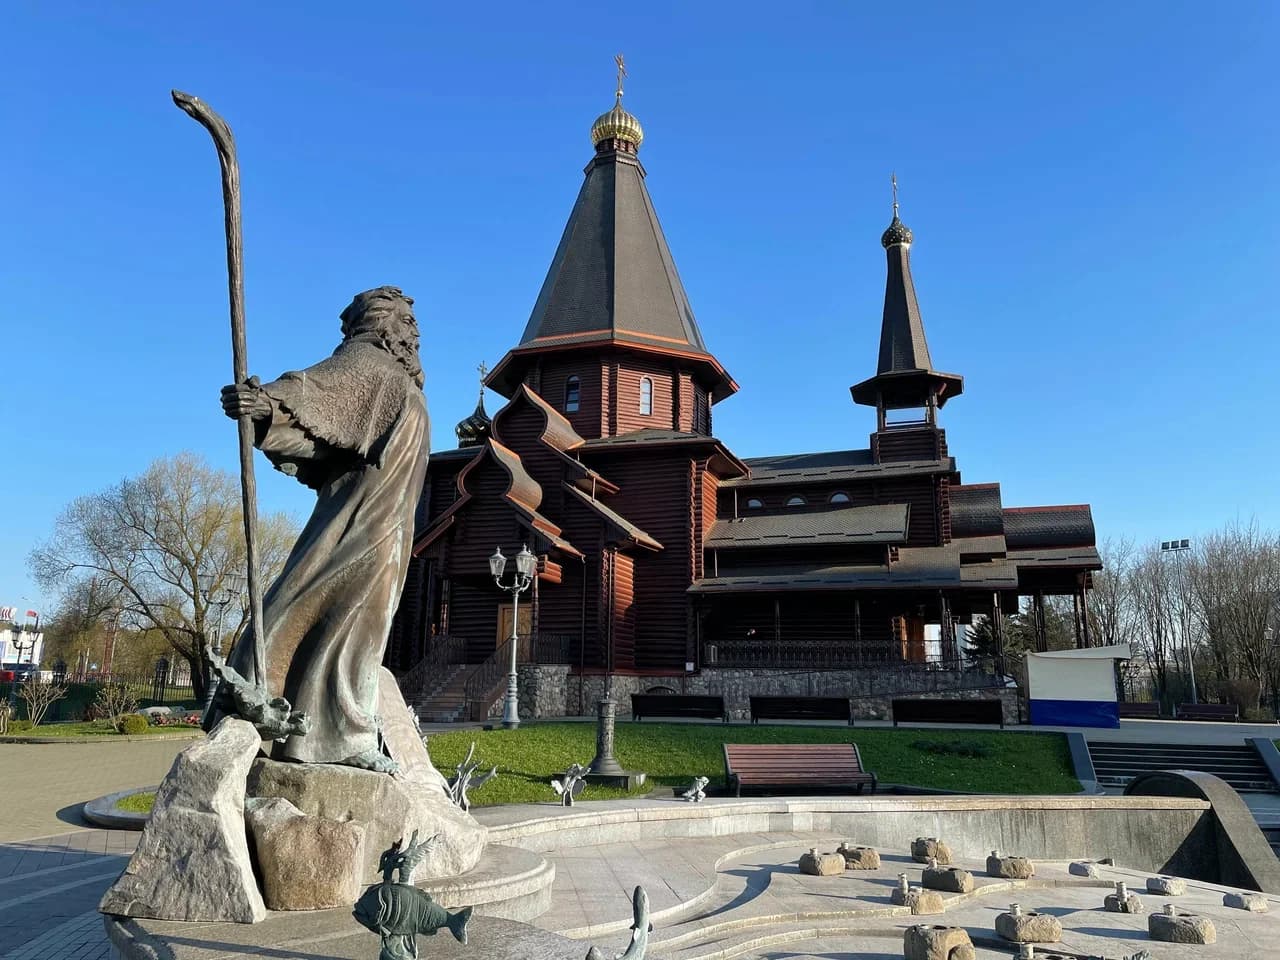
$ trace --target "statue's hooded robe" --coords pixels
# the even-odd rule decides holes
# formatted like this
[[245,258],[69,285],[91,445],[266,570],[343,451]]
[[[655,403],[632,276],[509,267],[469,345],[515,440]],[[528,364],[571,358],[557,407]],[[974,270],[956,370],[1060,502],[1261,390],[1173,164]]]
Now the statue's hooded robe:
[[[307,762],[339,762],[380,749],[377,724],[378,672],[410,560],[415,509],[423,487],[429,450],[428,416],[423,391],[375,333],[360,333],[345,340],[331,357],[303,371],[288,373],[261,388],[272,409],[270,417],[256,422],[256,444],[277,468],[318,492],[317,504],[279,576],[264,597],[266,683],[270,696],[282,696],[311,719],[310,732],[275,745],[274,757]],[[245,677],[253,677],[253,637],[244,635],[228,661]]]

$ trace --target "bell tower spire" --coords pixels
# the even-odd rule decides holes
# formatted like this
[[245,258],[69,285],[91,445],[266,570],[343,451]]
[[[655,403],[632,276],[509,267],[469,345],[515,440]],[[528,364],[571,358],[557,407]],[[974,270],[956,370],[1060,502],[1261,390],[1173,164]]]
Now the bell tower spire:
[[963,390],[963,377],[933,369],[910,267],[910,251],[914,238],[912,232],[899,218],[898,184],[895,173],[891,178],[893,197],[893,217],[880,239],[887,256],[887,271],[877,372],[874,376],[850,388],[854,402],[877,407],[879,432],[887,429],[887,411],[902,409],[920,409],[924,424],[936,424],[936,410]]

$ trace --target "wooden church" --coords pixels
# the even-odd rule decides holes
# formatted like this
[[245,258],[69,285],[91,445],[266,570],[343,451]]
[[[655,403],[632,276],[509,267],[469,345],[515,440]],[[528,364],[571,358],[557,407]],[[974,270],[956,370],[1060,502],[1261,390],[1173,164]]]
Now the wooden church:
[[577,682],[578,699],[522,694],[522,712],[555,714],[593,709],[583,683],[606,674],[627,690],[715,688],[718,675],[765,694],[798,671],[836,671],[846,681],[860,670],[963,669],[956,626],[998,608],[1011,613],[1026,595],[1040,613],[1046,593],[1074,597],[1078,644],[1089,645],[1084,606],[1090,571],[1101,569],[1088,505],[1005,507],[997,483],[964,484],[937,414],[963,391],[963,377],[934,369],[910,271],[911,232],[896,214],[881,238],[888,264],[876,374],[850,388],[854,402],[876,409],[876,426],[867,448],[740,459],[713,433],[713,407],[739,389],[704,341],[645,185],[641,123],[621,106],[621,90],[614,107],[592,125],[594,154],[525,330],[482,383],[508,401],[490,420],[482,403],[457,427],[458,449],[433,452],[418,515],[414,557],[388,646],[387,661],[414,697],[443,697],[461,714],[482,715],[500,696],[512,624],[510,596],[496,588],[486,560],[497,546],[509,557],[526,543],[538,558],[537,576],[518,604],[522,682],[537,686],[539,671]]

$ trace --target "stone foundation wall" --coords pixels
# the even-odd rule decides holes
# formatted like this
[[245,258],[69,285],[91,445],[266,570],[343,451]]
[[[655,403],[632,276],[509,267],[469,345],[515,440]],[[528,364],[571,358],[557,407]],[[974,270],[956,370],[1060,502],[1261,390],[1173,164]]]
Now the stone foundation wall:
[[[630,694],[665,688],[673,693],[723,695],[732,720],[750,720],[749,699],[750,695],[852,697],[854,719],[889,719],[892,698],[914,696],[947,699],[1000,698],[1006,724],[1019,724],[1019,691],[1015,688],[956,689],[970,678],[946,670],[907,674],[889,669],[847,671],[807,672],[745,668],[705,667],[700,673],[673,677],[613,675],[611,684],[620,716],[630,716]],[[521,717],[531,719],[564,716],[595,716],[595,703],[605,695],[604,675],[572,676],[568,665],[521,665],[519,677]],[[501,716],[501,703],[497,704],[491,716]]]

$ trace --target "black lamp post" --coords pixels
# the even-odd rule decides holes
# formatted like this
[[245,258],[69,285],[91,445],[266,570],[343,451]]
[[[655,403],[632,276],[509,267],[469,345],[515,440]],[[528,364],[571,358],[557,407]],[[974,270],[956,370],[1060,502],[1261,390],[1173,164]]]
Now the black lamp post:
[[505,699],[502,724],[505,729],[515,729],[519,727],[517,662],[518,644],[518,600],[520,593],[529,588],[536,570],[537,560],[525,544],[515,558],[516,570],[510,583],[504,583],[502,579],[507,560],[499,547],[489,559],[490,571],[497,587],[511,594],[513,603],[511,635],[509,640],[511,651],[507,694]]
[[[223,656],[222,643],[224,617],[227,606],[240,596],[244,578],[238,575],[226,574],[219,578],[209,574],[201,574],[199,578],[200,592],[207,606],[218,606],[218,616],[216,632],[210,647],[215,654]],[[206,716],[211,706],[216,690],[216,678],[212,671],[212,664],[206,664],[206,687],[204,709]]]

